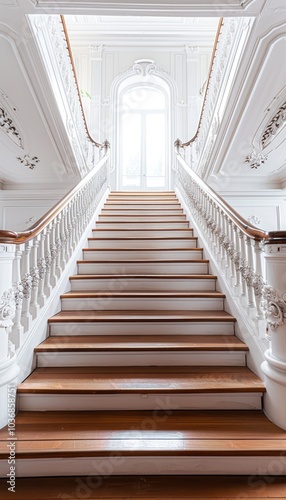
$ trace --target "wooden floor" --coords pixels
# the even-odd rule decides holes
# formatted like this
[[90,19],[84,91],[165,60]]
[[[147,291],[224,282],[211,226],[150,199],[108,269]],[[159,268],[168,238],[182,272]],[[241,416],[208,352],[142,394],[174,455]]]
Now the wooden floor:
[[137,499],[152,500],[175,500],[179,499],[200,500],[240,500],[251,499],[260,500],[264,499],[281,500],[286,498],[286,476],[275,477],[267,476],[194,476],[190,477],[182,476],[163,477],[159,476],[104,476],[84,477],[20,478],[16,480],[15,493],[8,492],[6,480],[0,480],[1,500],[50,500],[63,499],[76,500],[80,499],[99,500],[133,500]]

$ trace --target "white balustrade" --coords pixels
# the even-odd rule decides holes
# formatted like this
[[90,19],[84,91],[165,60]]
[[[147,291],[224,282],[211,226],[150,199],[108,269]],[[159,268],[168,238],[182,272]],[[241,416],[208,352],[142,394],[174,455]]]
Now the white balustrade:
[[265,398],[265,410],[270,419],[286,430],[286,231],[267,232],[255,227],[241,217],[195,174],[181,156],[177,153],[176,184],[178,194],[184,201],[197,224],[197,230],[201,232],[207,243],[208,249],[221,271],[220,276],[225,282],[232,295],[241,304],[241,310],[247,310],[249,318],[258,336],[259,333],[257,320],[265,319],[265,330],[270,338],[270,347],[265,353],[265,360],[262,365],[267,391]]
[[[100,160],[97,166],[88,174],[87,179],[82,179],[80,189],[75,188],[45,216],[37,223],[28,230],[22,233],[14,233],[7,231],[0,231],[0,250],[8,248],[9,252],[0,252],[1,283],[0,292],[0,315],[2,310],[3,322],[0,317],[0,328],[9,329],[9,335],[1,336],[0,355],[7,359],[9,341],[16,351],[23,345],[25,334],[31,328],[32,322],[36,319],[62,274],[75,248],[92,217],[107,187],[108,173],[107,161],[108,157],[107,151],[105,156]],[[8,295],[13,316],[9,316],[5,308]]]

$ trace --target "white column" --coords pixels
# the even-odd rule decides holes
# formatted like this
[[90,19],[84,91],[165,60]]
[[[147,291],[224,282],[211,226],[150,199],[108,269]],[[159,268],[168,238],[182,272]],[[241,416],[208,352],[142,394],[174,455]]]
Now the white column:
[[10,416],[8,410],[8,391],[11,396],[11,389],[15,396],[13,383],[19,372],[19,368],[16,361],[16,356],[14,347],[9,337],[13,324],[13,320],[15,313],[15,299],[14,290],[12,285],[13,267],[13,263],[15,255],[15,245],[9,244],[0,244],[0,274],[1,278],[0,283],[0,406],[1,410],[0,415],[0,428],[6,425]]
[[267,325],[267,332],[270,339],[270,344],[269,348],[265,353],[265,360],[262,364],[262,369],[265,375],[266,393],[264,403],[265,414],[274,422],[281,427],[286,429],[286,245],[276,244],[265,245],[265,277],[269,286],[265,287],[264,291]]

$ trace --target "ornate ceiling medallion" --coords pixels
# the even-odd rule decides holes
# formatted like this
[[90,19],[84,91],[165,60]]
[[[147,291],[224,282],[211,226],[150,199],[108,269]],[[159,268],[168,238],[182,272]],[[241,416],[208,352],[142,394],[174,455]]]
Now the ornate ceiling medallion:
[[268,158],[268,156],[261,153],[256,152],[256,151],[253,147],[251,153],[251,154],[246,157],[245,162],[250,164],[251,169],[256,169],[266,162],[266,161]]

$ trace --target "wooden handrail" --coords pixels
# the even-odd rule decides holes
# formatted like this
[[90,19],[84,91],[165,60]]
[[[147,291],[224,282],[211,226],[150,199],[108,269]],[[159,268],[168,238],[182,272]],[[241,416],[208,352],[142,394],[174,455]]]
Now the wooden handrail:
[[93,177],[98,169],[103,165],[107,158],[107,154],[105,154],[93,169],[73,188],[55,205],[33,225],[28,229],[24,231],[18,232],[7,230],[0,230],[0,243],[10,243],[16,244],[25,243],[39,234],[68,204]]
[[221,31],[221,29],[223,25],[223,18],[220,18],[217,30],[213,48],[211,59],[208,76],[204,94],[203,102],[199,119],[197,129],[194,136],[188,141],[184,143],[182,143],[178,138],[175,142],[175,146],[178,147],[185,148],[189,146],[197,139],[201,125],[203,115],[205,107],[207,95],[209,89],[210,81],[214,63],[216,51],[217,51],[218,42]]
[[105,146],[105,143],[100,143],[94,140],[90,134],[86,119],[83,105],[79,86],[76,71],[75,65],[72,53],[71,45],[69,39],[68,32],[65,20],[63,15],[61,15],[60,18],[62,23],[68,51],[74,76],[76,87],[83,118],[84,124],[88,138],[96,147],[101,148]]
[[203,190],[228,216],[237,227],[247,236],[257,241],[262,241],[266,244],[286,244],[286,231],[266,231],[251,224],[237,212],[219,195],[198,176],[189,166],[181,156],[180,154],[177,154],[177,159],[187,172]]

